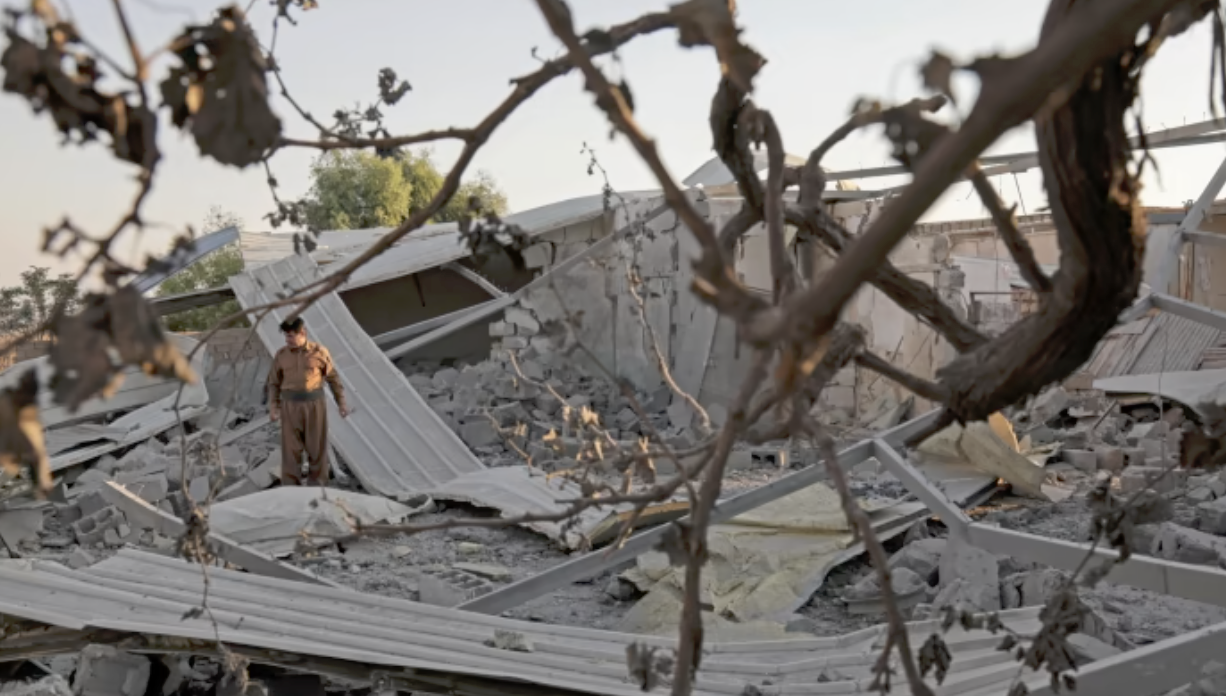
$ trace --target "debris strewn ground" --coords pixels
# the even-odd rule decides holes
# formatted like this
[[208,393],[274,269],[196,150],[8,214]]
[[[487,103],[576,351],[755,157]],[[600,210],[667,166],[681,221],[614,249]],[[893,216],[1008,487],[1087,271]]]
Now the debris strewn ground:
[[[111,503],[103,488],[113,482],[170,516],[191,520],[194,500],[219,499],[211,531],[336,584],[365,593],[451,606],[554,567],[569,557],[555,542],[523,528],[486,526],[435,529],[410,535],[381,533],[305,552],[324,535],[346,535],[356,527],[402,523],[432,528],[463,519],[495,519],[499,512],[441,500],[368,500],[342,469],[331,490],[311,493],[276,488],[280,458],[275,425],[260,427],[227,445],[218,445],[220,435],[237,432],[261,414],[215,411],[186,423],[184,439],[168,431],[63,471],[59,496],[41,503],[28,500],[11,481],[0,514],[0,556],[55,561],[73,569],[87,567],[129,545],[169,555],[182,554],[184,540],[148,527]],[[1226,471],[1171,469],[1193,424],[1183,410],[1165,403],[1121,405],[1096,392],[1067,392],[1056,387],[1000,423],[948,435],[914,459],[959,457],[1015,484],[1012,495],[998,495],[969,512],[975,519],[1049,538],[1088,542],[1092,515],[1085,500],[1097,477],[1110,476],[1115,494],[1126,497],[1150,489],[1166,500],[1162,519],[1137,528],[1135,552],[1183,562],[1226,567]],[[495,361],[459,367],[417,364],[407,378],[488,467],[523,464],[526,456],[545,472],[581,468],[583,443],[571,441],[563,409],[589,409],[615,440],[629,442],[655,431],[680,448],[697,442],[695,430],[672,428],[667,411],[668,393],[633,395],[648,417],[643,420],[617,385],[582,374],[554,355],[528,353],[517,368]],[[943,524],[922,515],[887,536],[896,596],[910,618],[932,617],[948,604],[989,612],[1043,604],[1063,585],[1065,572],[972,548],[952,553]],[[709,589],[722,613],[710,620],[730,636],[839,635],[881,623],[880,588],[863,554],[852,553],[809,575],[808,597],[785,611],[754,611],[725,589]],[[1092,660],[1226,621],[1226,610],[1123,586],[1104,584],[1080,591],[1085,614],[1074,648],[1082,660]],[[645,631],[641,617],[668,615],[669,592],[657,591],[667,568],[648,580],[651,560],[646,556],[504,612],[507,617],[587,628]],[[79,693],[143,693],[152,675],[168,684],[164,693],[196,693],[215,688],[225,671],[217,661],[200,658],[149,658],[95,645],[74,656],[40,663],[57,674],[3,693],[59,694],[69,685]],[[723,492],[727,496],[750,490],[817,462],[814,451],[778,443],[754,448],[738,446]],[[852,469],[852,487],[862,501],[908,501],[908,493],[898,479],[873,460]],[[768,555],[752,561],[728,551],[726,567],[709,571],[731,587],[764,582],[762,566],[775,564]],[[848,438],[871,433],[879,414],[844,432]],[[597,470],[611,484],[626,472]]]

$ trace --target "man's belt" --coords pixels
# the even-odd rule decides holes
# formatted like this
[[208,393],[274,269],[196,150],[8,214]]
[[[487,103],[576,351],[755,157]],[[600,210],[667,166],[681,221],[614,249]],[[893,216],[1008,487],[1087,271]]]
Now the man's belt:
[[283,400],[297,402],[309,402],[324,399],[324,391],[320,389],[309,391],[282,391],[281,396]]

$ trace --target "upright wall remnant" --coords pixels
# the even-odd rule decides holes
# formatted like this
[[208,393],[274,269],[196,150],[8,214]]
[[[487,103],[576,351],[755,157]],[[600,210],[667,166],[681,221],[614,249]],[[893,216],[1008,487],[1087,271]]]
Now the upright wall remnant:
[[[568,271],[551,276],[550,282],[530,291],[488,328],[496,340],[492,350],[495,358],[513,353],[520,360],[555,359],[570,341],[578,342],[584,349],[570,352],[564,359],[588,374],[614,373],[648,394],[661,386],[663,380],[656,366],[656,350],[669,362],[672,353],[674,294],[679,272],[678,231],[683,229],[670,211],[644,224],[642,228],[606,243]],[[543,273],[595,243],[602,237],[589,227],[551,240],[547,234],[525,254],[525,260],[537,265],[552,255],[551,263],[539,266]],[[632,201],[613,209],[611,227],[619,230],[657,206],[659,201]],[[653,344],[647,337],[640,316],[640,299],[657,341]]]

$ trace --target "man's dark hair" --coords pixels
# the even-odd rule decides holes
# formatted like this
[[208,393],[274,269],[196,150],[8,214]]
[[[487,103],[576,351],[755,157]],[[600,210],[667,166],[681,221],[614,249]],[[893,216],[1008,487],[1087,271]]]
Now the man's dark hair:
[[280,331],[284,333],[295,333],[303,331],[305,328],[305,322],[300,316],[291,320],[284,321],[280,323]]

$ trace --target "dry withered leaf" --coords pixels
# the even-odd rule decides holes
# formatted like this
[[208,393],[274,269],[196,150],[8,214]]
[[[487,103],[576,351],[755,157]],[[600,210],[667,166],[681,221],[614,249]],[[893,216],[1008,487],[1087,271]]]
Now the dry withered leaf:
[[22,375],[17,384],[0,392],[0,468],[11,476],[18,476],[23,469],[28,469],[36,497],[42,499],[52,486],[49,462],[45,448],[43,429],[39,418],[37,370],[31,368]]
[[295,6],[304,11],[318,9],[319,6],[317,0],[274,0],[277,7],[277,13],[279,17],[283,17],[295,25],[296,23],[289,13],[289,7]]
[[85,401],[96,396],[108,397],[120,385],[122,368],[129,365],[139,366],[145,373],[192,383],[198,379],[187,360],[166,337],[152,310],[136,289],[127,286],[110,295],[92,294],[83,299],[83,308],[78,314],[59,318],[54,328],[57,339],[49,355],[55,371],[51,384],[56,402],[66,405],[72,413]]
[[936,633],[929,635],[919,652],[919,666],[922,676],[926,676],[930,673],[934,673],[938,686],[943,683],[952,665],[952,655],[944,639]]
[[50,360],[55,369],[50,385],[56,402],[67,406],[70,412],[75,412],[86,400],[99,395],[106,398],[113,394],[122,380],[108,353],[110,342],[105,329],[106,317],[105,297],[92,296],[85,298],[83,310],[77,315],[61,318],[53,328],[57,339],[50,352]]
[[953,94],[952,78],[955,66],[950,57],[938,51],[934,51],[927,62],[923,66],[920,72],[924,87],[939,93],[949,98],[952,104],[957,102]]
[[123,365],[138,365],[146,374],[193,383],[197,378],[187,360],[166,337],[156,315],[150,306],[135,288],[129,286],[118,290],[109,297],[110,336]]
[[[25,98],[37,115],[47,111],[67,142],[85,143],[96,140],[103,134],[109,135],[113,152],[118,159],[150,168],[159,156],[155,143],[156,120],[148,109],[130,104],[123,95],[106,93],[98,88],[98,81],[102,76],[97,61],[82,43],[74,26],[58,19],[54,12],[45,11],[40,13],[10,13],[10,21],[5,33],[8,44],[0,58],[0,69],[4,72],[3,90]],[[37,42],[22,36],[17,30],[18,19],[28,17],[41,24],[44,30]]]
[[202,153],[222,163],[242,168],[261,161],[278,142],[282,127],[281,121],[271,110],[265,73],[269,67],[242,10],[233,5],[220,9],[212,24],[187,27],[175,43],[181,65],[173,69],[160,86],[164,105],[170,109],[173,124],[190,131]]
[[753,92],[753,80],[767,60],[754,50],[740,41],[741,30],[735,25],[736,0],[687,0],[669,7],[678,28],[678,42],[682,47],[710,46],[715,49],[724,75],[734,84],[746,93]]

